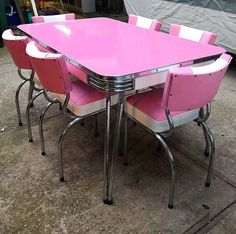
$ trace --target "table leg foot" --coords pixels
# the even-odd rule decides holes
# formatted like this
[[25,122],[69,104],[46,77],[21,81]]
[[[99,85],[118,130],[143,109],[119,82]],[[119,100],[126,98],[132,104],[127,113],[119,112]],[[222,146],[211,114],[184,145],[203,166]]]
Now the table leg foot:
[[107,205],[112,205],[113,204],[113,200],[103,199],[103,203]]

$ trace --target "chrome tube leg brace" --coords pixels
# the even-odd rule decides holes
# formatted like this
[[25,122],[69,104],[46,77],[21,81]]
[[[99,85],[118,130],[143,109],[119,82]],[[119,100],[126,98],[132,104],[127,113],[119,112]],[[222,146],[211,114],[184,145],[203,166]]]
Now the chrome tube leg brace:
[[64,139],[68,131],[74,124],[78,123],[81,119],[79,116],[78,118],[76,118],[68,124],[62,133],[59,139],[58,148],[58,157],[59,169],[60,181],[62,182],[66,181],[64,179],[64,173],[63,162],[62,147]]
[[175,181],[175,170],[176,168],[174,159],[172,154],[168,146],[161,136],[159,134],[155,133],[156,138],[157,138],[163,147],[168,157],[169,162],[171,167],[171,180],[170,185],[169,198],[169,202],[168,206],[170,209],[173,208],[174,191]]
[[19,95],[20,91],[23,86],[27,81],[28,80],[24,80],[18,87],[15,94],[15,100],[17,113],[18,121],[19,126],[22,126],[21,112],[20,110],[19,99]]
[[110,171],[109,185],[108,198],[109,201],[113,201],[113,197],[112,197],[114,181],[115,172],[116,160],[119,148],[120,135],[123,112],[124,100],[124,95],[125,94],[121,93],[119,95],[119,108],[117,114],[116,126],[115,131],[115,135],[113,149],[111,162]]
[[38,92],[30,101],[27,106],[26,111],[26,118],[28,133],[29,142],[33,142],[32,133],[31,127],[30,116],[30,107],[35,99],[39,96],[44,93],[43,89],[42,91]]
[[42,112],[39,119],[39,132],[40,140],[41,154],[44,155],[46,154],[45,151],[44,137],[43,132],[43,123],[44,117],[47,111],[54,103],[55,102],[49,102]]
[[107,94],[106,101],[106,117],[105,130],[104,149],[104,191],[103,200],[104,204],[113,204],[111,203],[113,202],[108,200],[109,182],[109,157],[110,145],[109,147],[110,139],[110,120],[111,102],[111,98],[110,94]]
[[213,136],[209,128],[205,122],[203,122],[201,123],[206,132],[207,133],[210,140],[211,147],[209,148],[211,149],[210,152],[210,158],[209,163],[207,176],[205,186],[208,187],[210,186],[211,181],[211,177],[213,169],[215,153],[215,141]]

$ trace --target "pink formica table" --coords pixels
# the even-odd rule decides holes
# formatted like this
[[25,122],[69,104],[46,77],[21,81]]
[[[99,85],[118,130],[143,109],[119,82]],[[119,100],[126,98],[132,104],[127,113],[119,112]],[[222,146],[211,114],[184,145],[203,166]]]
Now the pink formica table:
[[[53,50],[64,55],[67,61],[80,68],[88,74],[88,79],[83,81],[107,93],[106,104],[106,126],[104,156],[104,202],[108,204],[112,204],[112,193],[114,170],[114,156],[117,152],[118,143],[120,132],[121,117],[123,112],[123,94],[125,91],[138,89],[164,82],[169,69],[212,60],[218,58],[225,50],[216,46],[198,43],[176,37],[165,33],[152,31],[144,29],[115,20],[107,18],[92,18],[64,22],[33,24],[19,25],[18,28],[25,34],[45,47]],[[117,124],[112,156],[111,157],[109,144],[110,132],[110,100],[111,93],[120,93],[120,99]]]

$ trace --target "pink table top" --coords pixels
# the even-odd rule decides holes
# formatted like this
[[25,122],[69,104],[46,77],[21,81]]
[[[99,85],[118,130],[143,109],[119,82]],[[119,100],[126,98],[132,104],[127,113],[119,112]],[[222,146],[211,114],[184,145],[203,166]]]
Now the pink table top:
[[225,49],[211,45],[202,44],[179,38],[165,33],[152,31],[140,28],[132,25],[108,18],[92,18],[90,19],[84,19],[54,23],[31,24],[19,25],[18,28],[31,37],[45,44],[51,48],[64,55],[83,67],[99,75],[112,77],[123,76],[165,67],[171,65],[178,64],[203,58],[219,55],[225,52]]

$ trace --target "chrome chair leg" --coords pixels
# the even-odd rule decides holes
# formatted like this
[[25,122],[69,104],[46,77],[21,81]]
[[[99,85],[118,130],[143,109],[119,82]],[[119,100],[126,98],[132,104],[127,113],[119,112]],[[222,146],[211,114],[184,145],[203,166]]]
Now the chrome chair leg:
[[113,204],[111,203],[113,202],[108,200],[109,180],[109,156],[110,144],[109,146],[110,138],[110,120],[111,102],[111,97],[109,93],[106,98],[106,119],[105,130],[104,149],[104,191],[103,200],[104,204]]
[[210,152],[211,148],[210,150],[211,144],[207,131],[205,127],[201,124],[203,129],[204,136],[206,144],[205,150],[204,153],[205,156],[209,156]]
[[[198,122],[199,127],[200,126],[202,126],[205,140],[206,144],[205,150],[204,151],[204,155],[208,157],[211,149],[210,150],[211,144],[209,137],[209,136],[206,129],[202,124],[202,122],[205,122],[209,116],[211,109],[210,105],[208,105],[207,107],[207,111],[208,112],[204,113],[204,108],[201,108],[199,114],[200,120],[202,121]],[[204,119],[206,120],[203,120]]]
[[22,126],[21,112],[20,110],[19,99],[19,95],[20,91],[23,86],[27,81],[28,80],[24,80],[18,87],[15,94],[15,100],[17,113],[18,121],[19,126]]
[[127,143],[128,137],[127,139],[128,132],[128,128],[127,130],[128,124],[128,119],[126,115],[124,115],[124,161],[123,163],[126,167],[128,164],[128,154],[127,147]]
[[[33,96],[33,94],[35,83],[30,81],[29,87],[28,98],[28,103],[29,103]],[[33,102],[31,106],[32,108],[33,106]]]
[[[110,171],[109,176],[110,174],[109,183],[108,198],[108,202],[109,200],[111,205],[113,202],[113,198],[112,196],[113,192],[114,178],[115,172],[116,160],[118,152],[119,147],[120,135],[121,127],[123,112],[123,107],[124,105],[123,100],[120,100],[119,109],[117,114],[117,118],[115,131],[115,135],[113,149],[111,161]],[[118,94],[120,95],[120,99],[122,99],[123,94]]]
[[45,151],[44,137],[43,132],[43,123],[44,117],[47,111],[54,103],[55,102],[49,102],[42,112],[39,119],[39,132],[40,140],[41,154],[44,155],[46,154]]
[[209,137],[209,138],[211,145],[210,150],[211,148],[210,153],[210,159],[209,163],[207,176],[205,186],[208,187],[210,186],[211,181],[211,177],[213,169],[215,154],[215,141],[213,136],[209,128],[205,122],[203,122],[202,125],[205,129]]
[[79,116],[78,118],[76,118],[67,125],[61,135],[59,139],[58,148],[58,157],[59,169],[60,181],[63,182],[65,181],[64,178],[63,160],[62,151],[62,147],[64,139],[68,131],[74,124],[78,123],[81,119]]
[[98,121],[97,114],[95,114],[94,118],[95,118],[94,122],[95,120],[95,136],[96,136],[100,135],[98,133]]
[[59,102],[59,110],[63,110],[62,104]]
[[168,206],[171,210],[173,207],[174,190],[175,182],[175,168],[176,168],[174,159],[172,154],[168,146],[161,136],[159,134],[155,133],[156,138],[157,138],[163,147],[168,157],[169,162],[171,167],[171,179],[169,195],[169,202]]
[[30,116],[30,107],[35,99],[39,96],[45,92],[42,90],[36,94],[30,101],[27,106],[26,111],[26,118],[28,133],[29,142],[33,142],[32,133],[31,127]]

